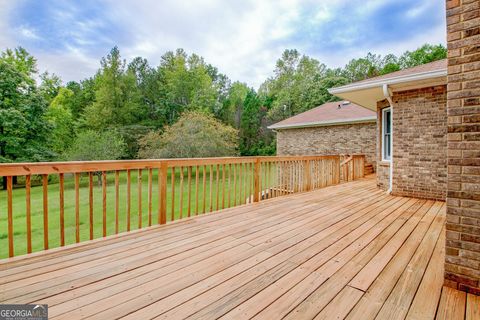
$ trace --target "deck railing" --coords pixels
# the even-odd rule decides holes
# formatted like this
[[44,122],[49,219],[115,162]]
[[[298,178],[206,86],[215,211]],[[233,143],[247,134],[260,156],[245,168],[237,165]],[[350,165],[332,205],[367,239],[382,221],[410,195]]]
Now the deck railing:
[[347,182],[355,180],[365,175],[365,155],[341,155],[341,179]]
[[289,156],[285,157],[256,157],[105,161],[32,163],[0,164],[0,177],[6,178],[6,190],[0,192],[0,258],[9,257],[84,241],[167,222],[294,193],[314,190],[341,182],[341,171],[346,165],[353,174],[346,175],[348,181],[363,177],[364,156],[353,156],[354,160],[342,165],[340,156]]

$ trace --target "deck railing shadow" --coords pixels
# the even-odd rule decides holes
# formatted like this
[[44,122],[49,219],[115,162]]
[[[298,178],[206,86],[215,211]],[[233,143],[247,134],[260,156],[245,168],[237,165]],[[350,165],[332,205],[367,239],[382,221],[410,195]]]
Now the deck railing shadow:
[[294,193],[310,191],[363,177],[365,161],[364,155],[347,156],[321,156],[241,157],[111,161],[59,162],[0,164],[0,177],[6,178],[6,190],[0,192],[0,259],[94,239],[159,224],[164,224],[185,218],[217,211],[222,209],[249,204]]

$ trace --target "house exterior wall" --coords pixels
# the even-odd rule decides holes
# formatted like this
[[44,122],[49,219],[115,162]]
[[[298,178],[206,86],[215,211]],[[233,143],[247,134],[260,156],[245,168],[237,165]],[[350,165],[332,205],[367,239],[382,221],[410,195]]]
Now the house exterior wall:
[[480,295],[480,0],[447,0],[447,6],[448,78],[448,99],[447,103],[448,117],[448,185],[446,239],[445,284],[454,288]]
[[350,154],[365,154],[367,164],[375,164],[376,125],[373,121],[372,123],[354,124],[329,126],[293,129],[279,129],[277,132],[277,155],[327,155]]
[[[446,86],[431,87],[399,92],[395,92],[392,97],[393,105],[393,180],[392,195],[441,200],[445,200],[447,184],[447,162],[446,157],[447,139]],[[378,186],[386,191],[389,186],[390,162],[381,162],[381,111],[384,107],[388,107],[388,102],[384,101],[378,103],[378,136],[379,141],[377,151],[378,164],[377,168],[378,176]]]
[[446,200],[447,176],[447,135],[446,86],[431,87],[395,93],[392,98],[394,103],[393,114],[394,163],[393,170],[393,195],[442,200]]

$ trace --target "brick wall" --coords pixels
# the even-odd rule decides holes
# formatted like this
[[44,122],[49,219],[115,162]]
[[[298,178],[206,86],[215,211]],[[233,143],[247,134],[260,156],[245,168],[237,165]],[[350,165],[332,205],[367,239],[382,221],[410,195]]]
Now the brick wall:
[[278,130],[277,135],[277,155],[326,155],[349,154],[365,154],[367,163],[375,164],[376,127],[376,123],[365,123],[361,124],[355,124],[293,129]]
[[[446,199],[447,177],[447,164],[446,155],[447,141],[446,86],[437,86],[399,92],[395,92],[392,97],[393,103],[393,183],[392,195],[442,200]],[[384,190],[389,189],[390,163],[381,161],[381,110],[390,104],[385,100],[377,103],[378,123],[377,172],[377,185]]]
[[464,291],[480,294],[480,0],[447,0],[447,7],[448,75],[448,100],[447,104],[448,116],[448,178],[446,240],[445,284]]
[[393,155],[394,162],[393,171],[393,187],[392,194],[401,196],[445,200],[447,184],[447,124],[446,101],[446,86],[431,87],[394,93],[392,99],[394,103],[393,114],[394,133],[393,138],[394,142]]

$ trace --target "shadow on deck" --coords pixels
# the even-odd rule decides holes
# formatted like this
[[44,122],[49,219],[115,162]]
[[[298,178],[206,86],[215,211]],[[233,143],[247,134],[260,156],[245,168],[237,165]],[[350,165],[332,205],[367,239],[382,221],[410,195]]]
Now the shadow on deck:
[[478,297],[442,287],[443,279],[445,204],[441,202],[390,196],[376,188],[374,177],[364,179],[307,193],[291,195],[130,233],[0,262],[0,303],[47,303],[50,319],[94,318],[99,319],[125,318],[138,319],[168,318],[173,319],[247,319],[251,318],[266,319],[337,319],[433,319],[474,318],[478,316],[480,301]]

